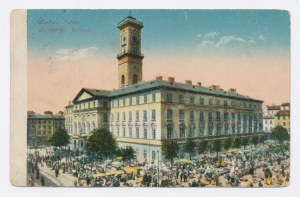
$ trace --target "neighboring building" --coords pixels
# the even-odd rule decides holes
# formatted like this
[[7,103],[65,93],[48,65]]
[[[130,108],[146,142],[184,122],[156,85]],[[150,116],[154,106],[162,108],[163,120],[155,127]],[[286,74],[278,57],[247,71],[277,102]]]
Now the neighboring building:
[[279,110],[275,116],[274,123],[275,121],[275,126],[278,125],[282,126],[287,129],[287,130],[290,134],[290,111],[288,110],[280,110],[280,112]]
[[95,128],[108,127],[115,137],[120,146],[124,146],[131,145],[136,151],[138,160],[143,161],[145,160],[150,161],[155,159],[161,152],[160,148],[163,140],[175,140],[182,144],[186,138],[192,138],[198,140],[203,138],[208,139],[225,138],[229,136],[240,136],[257,134],[261,134],[263,128],[262,101],[238,94],[234,88],[227,91],[222,89],[217,84],[210,87],[203,87],[199,81],[196,85],[188,80],[183,83],[175,82],[175,78],[171,77],[164,81],[162,77],[158,77],[154,80],[146,82],[142,82],[142,62],[143,56],[141,52],[141,30],[144,24],[129,16],[119,23],[121,52],[117,57],[119,62],[118,69],[118,73],[119,89],[110,91],[83,88],[66,108],[65,112],[66,122],[66,127],[74,141],[73,143],[77,145],[78,141],[83,141]]
[[287,128],[289,132],[290,125],[289,127],[289,117],[290,103],[283,103],[280,105],[276,105],[266,106],[267,108],[264,114],[264,118],[263,123],[264,132],[270,134],[273,128],[277,125],[281,125]]
[[57,114],[53,115],[54,114],[50,111],[45,111],[44,114],[36,114],[32,111],[28,111],[27,116],[27,145],[30,146],[35,146],[46,145],[48,137],[52,135],[52,134],[60,129],[66,128],[65,127],[65,119],[61,111]]

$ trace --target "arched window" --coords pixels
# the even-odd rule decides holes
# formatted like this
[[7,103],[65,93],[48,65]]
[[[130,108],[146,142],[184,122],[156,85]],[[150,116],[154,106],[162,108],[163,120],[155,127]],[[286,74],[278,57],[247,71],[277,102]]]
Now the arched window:
[[82,130],[84,135],[85,133],[85,129],[86,131],[85,124],[84,122],[82,125]]
[[136,74],[134,74],[133,77],[133,83],[137,83],[138,82],[138,78]]
[[74,123],[74,134],[77,134],[77,125],[78,124]]
[[96,129],[95,124],[95,122],[92,122],[92,130]]
[[90,127],[90,123],[88,121],[87,126],[87,130],[88,134],[90,134],[90,130],[91,132]]
[[121,84],[124,85],[125,83],[125,76],[123,74],[121,77]]

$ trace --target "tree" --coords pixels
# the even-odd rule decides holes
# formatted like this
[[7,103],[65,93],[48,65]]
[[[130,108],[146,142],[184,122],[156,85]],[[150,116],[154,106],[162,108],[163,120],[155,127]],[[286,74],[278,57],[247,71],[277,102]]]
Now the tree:
[[267,138],[266,135],[261,135],[259,138],[259,142],[260,144],[264,144],[264,142],[265,142]]
[[240,148],[241,146],[241,138],[235,138],[234,140],[233,147],[236,148]]
[[217,153],[217,157],[218,159],[218,154],[222,149],[222,141],[220,140],[215,140],[213,141],[212,150]]
[[224,149],[227,150],[228,150],[232,147],[233,143],[233,139],[231,138],[226,138],[224,141]]
[[249,143],[249,137],[243,137],[241,143],[245,150],[246,147]]
[[60,148],[59,153],[59,158],[61,161],[61,151],[62,147],[67,146],[70,142],[70,136],[68,134],[67,130],[63,129],[61,129],[57,131],[52,134],[48,139],[48,143],[52,146],[59,148]]
[[97,155],[97,157],[105,157],[103,158],[111,157],[115,156],[117,148],[117,145],[110,131],[106,128],[101,128],[93,131],[92,135],[87,139],[87,142],[86,149],[89,151],[95,152]]
[[272,139],[276,140],[279,144],[282,144],[285,140],[289,140],[289,135],[287,129],[282,126],[278,125],[274,128],[273,129],[271,133]]
[[251,143],[254,145],[255,149],[258,143],[259,143],[259,139],[258,136],[253,136],[251,139]]
[[191,160],[191,155],[195,152],[196,144],[193,140],[189,138],[189,139],[186,140],[184,146],[185,152],[189,153],[190,158]]
[[126,146],[125,148],[121,148],[119,154],[116,155],[121,156],[123,161],[129,161],[136,158],[135,151],[132,147],[133,146]]
[[167,160],[170,160],[171,164],[171,166],[173,166],[173,162],[174,158],[176,158],[178,155],[179,151],[179,147],[176,141],[172,141],[170,140],[168,141],[163,141],[162,146],[162,153]]
[[68,134],[67,130],[63,129],[61,129],[55,132],[48,138],[48,142],[51,146],[60,147],[67,146],[70,142],[70,136]]
[[204,140],[203,140],[201,141],[200,142],[198,146],[198,152],[199,154],[203,154],[205,158],[205,154],[208,148],[208,141]]

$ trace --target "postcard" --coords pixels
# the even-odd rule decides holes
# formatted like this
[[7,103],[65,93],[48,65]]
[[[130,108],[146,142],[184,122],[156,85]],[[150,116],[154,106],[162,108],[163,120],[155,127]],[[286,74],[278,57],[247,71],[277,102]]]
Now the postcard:
[[19,117],[22,121],[11,123],[11,183],[16,186],[43,187],[164,187],[170,188],[183,187],[244,188],[287,187],[290,182],[290,118],[291,65],[290,42],[290,13],[285,10],[145,10],[116,10],[31,9],[11,11],[11,103],[18,102],[20,107],[11,106],[11,118]]

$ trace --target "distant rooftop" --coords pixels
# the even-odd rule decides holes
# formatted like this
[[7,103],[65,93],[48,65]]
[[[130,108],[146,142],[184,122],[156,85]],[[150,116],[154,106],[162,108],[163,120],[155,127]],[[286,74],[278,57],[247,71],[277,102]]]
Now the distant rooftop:
[[[228,97],[239,99],[252,101],[263,102],[263,101],[251,98],[251,97],[246,96],[236,93],[237,92],[226,91],[222,89],[215,89],[207,87],[200,86],[198,85],[188,84],[176,82],[170,82],[162,80],[151,80],[153,81],[142,82],[121,88],[114,90],[108,91],[110,90],[100,90],[96,89],[84,88],[80,91],[84,91],[84,90],[88,92],[92,95],[98,97],[116,97],[131,94],[139,93],[148,91],[152,89],[160,89],[179,90],[194,93],[198,93],[215,96]],[[78,97],[80,93],[75,97],[74,101]]]

